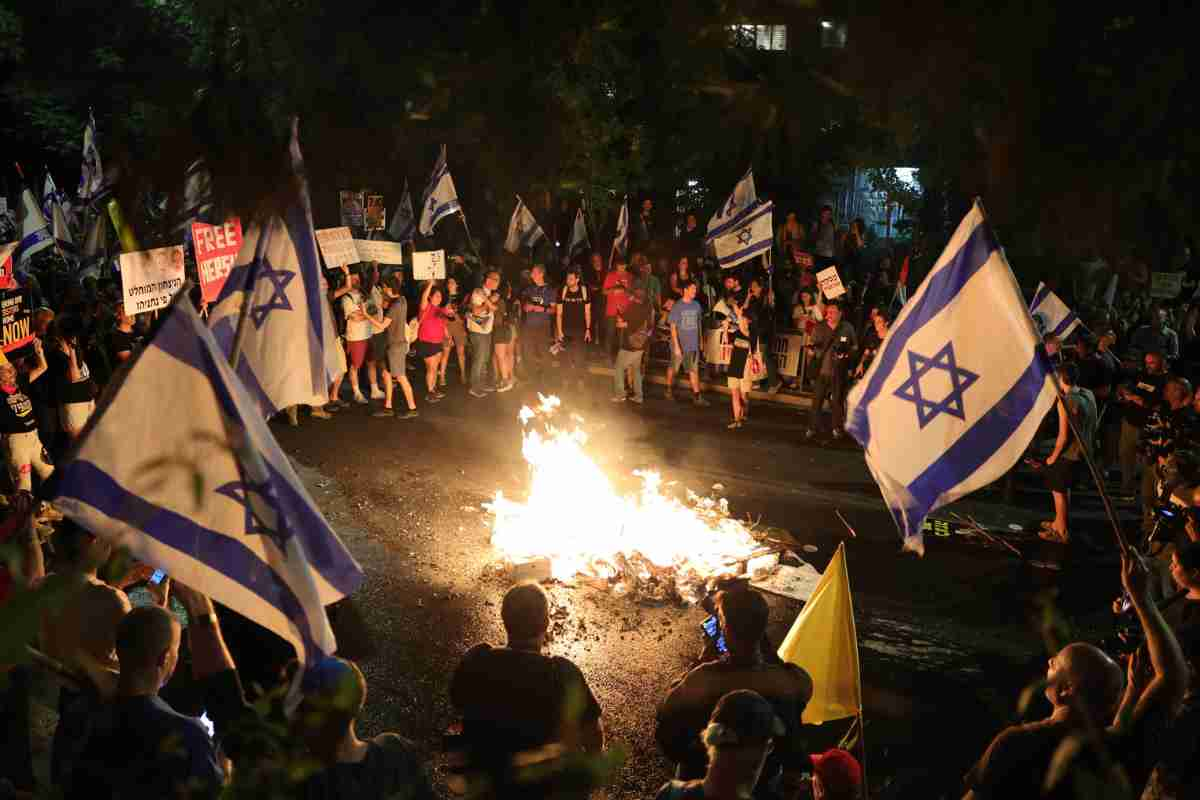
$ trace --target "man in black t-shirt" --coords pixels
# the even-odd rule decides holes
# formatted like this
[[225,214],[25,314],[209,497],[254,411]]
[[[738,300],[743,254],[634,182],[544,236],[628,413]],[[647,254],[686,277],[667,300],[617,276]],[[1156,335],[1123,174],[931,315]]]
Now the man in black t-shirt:
[[563,382],[565,387],[572,378],[581,391],[584,387],[583,372],[585,368],[587,343],[591,342],[591,294],[586,286],[582,284],[578,270],[572,269],[566,274],[566,283],[559,292],[555,311],[557,340],[563,349],[560,357],[563,363]]
[[581,749],[593,753],[603,750],[604,738],[600,706],[578,667],[566,658],[542,654],[549,625],[549,601],[544,591],[536,584],[522,584],[510,589],[503,599],[501,614],[509,642],[504,648],[483,644],[470,648],[457,667],[450,684],[450,700],[462,719],[462,746],[455,751],[465,762],[462,773],[486,776],[493,786],[502,786],[515,779],[513,760],[550,745],[561,745],[569,751]]
[[1162,353],[1150,352],[1144,356],[1145,369],[1124,385],[1118,388],[1116,395],[1122,410],[1122,420],[1119,447],[1119,453],[1122,477],[1121,492],[1125,496],[1133,496],[1136,486],[1138,436],[1150,415],[1163,401],[1162,389],[1168,377]]
[[59,408],[59,421],[63,431],[72,439],[77,438],[94,410],[95,404],[96,386],[83,355],[82,340],[82,327],[79,318],[64,316],[56,320],[52,349],[49,359],[49,369]]
[[140,339],[134,332],[133,319],[126,313],[123,303],[118,303],[115,308],[115,326],[109,338],[109,360],[114,369],[132,357]]
[[37,415],[29,391],[30,385],[46,372],[47,366],[40,341],[35,339],[32,343],[36,364],[27,376],[19,376],[17,370],[5,360],[0,366],[0,432],[3,436],[9,471],[14,489],[32,492],[32,472],[36,470],[41,480],[46,481],[55,469],[45,460],[43,448],[37,429]]

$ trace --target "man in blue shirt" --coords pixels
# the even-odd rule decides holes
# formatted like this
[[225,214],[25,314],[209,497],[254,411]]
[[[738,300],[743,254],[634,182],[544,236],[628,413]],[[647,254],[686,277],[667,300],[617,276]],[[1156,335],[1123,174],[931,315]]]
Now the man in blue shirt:
[[549,356],[549,352],[553,339],[552,321],[555,314],[557,301],[555,289],[546,282],[544,265],[536,264],[531,268],[530,277],[532,282],[522,293],[522,308],[524,312],[524,323],[522,329],[522,352],[525,362],[528,378],[542,381]]
[[666,373],[666,399],[673,399],[672,393],[676,372],[683,368],[688,372],[693,395],[693,403],[698,406],[706,406],[710,403],[701,396],[699,376],[699,355],[701,335],[702,306],[696,301],[697,287],[695,281],[689,281],[684,285],[682,298],[674,304],[668,318],[671,332],[672,350],[672,357]]

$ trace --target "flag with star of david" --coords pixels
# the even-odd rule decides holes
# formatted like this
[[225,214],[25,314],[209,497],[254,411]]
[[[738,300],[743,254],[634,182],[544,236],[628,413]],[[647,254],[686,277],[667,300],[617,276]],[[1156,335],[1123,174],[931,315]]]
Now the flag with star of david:
[[1041,347],[1041,340],[1010,267],[977,200],[927,276],[893,323],[869,370],[849,394],[846,429],[865,449],[866,460],[904,538],[905,548],[923,553],[922,527],[928,513],[1002,477],[1020,459],[1056,398],[1051,368]]
[[771,248],[774,240],[773,217],[773,202],[765,201],[760,203],[756,203],[740,216],[738,224],[711,241],[719,263],[723,269],[732,267],[759,256]]
[[706,241],[711,243],[717,238],[729,232],[738,226],[757,203],[757,196],[752,165],[735,186],[730,196],[716,211],[707,226]]
[[454,182],[448,168],[446,148],[443,144],[423,196],[418,229],[422,236],[431,236],[437,223],[445,217],[457,213],[461,210]]
[[363,572],[322,516],[271,433],[256,404],[228,364],[225,352],[185,297],[178,298],[154,336],[99,405],[71,459],[58,466],[54,505],[90,532],[129,548],[134,557],[205,593],[293,643],[302,662],[311,663],[337,647],[323,608],[352,593],[362,583]]
[[[325,316],[333,315],[321,286],[321,275],[306,181],[301,181],[301,192],[293,205],[284,215],[250,223],[244,231],[243,242],[226,281],[210,310],[209,323],[216,339],[228,356],[233,350],[243,303],[250,303],[245,333],[237,373],[265,419],[290,405],[313,403],[317,397],[327,396],[328,386],[335,376],[326,367],[325,349],[338,346],[335,341],[329,341]],[[291,149],[297,174],[303,175],[295,125]]]
[[1030,312],[1038,328],[1045,335],[1054,335],[1065,341],[1082,323],[1078,316],[1048,287],[1040,281],[1030,306]]
[[519,195],[516,198],[516,205],[511,217],[504,248],[508,253],[516,253],[522,249],[532,247],[545,238],[545,233]]

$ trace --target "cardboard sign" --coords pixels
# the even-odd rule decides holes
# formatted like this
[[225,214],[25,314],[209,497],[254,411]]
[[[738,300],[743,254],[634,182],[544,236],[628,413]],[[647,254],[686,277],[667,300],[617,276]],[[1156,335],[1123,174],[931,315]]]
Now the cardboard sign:
[[9,353],[24,346],[34,339],[32,328],[32,314],[26,294],[22,289],[14,291],[3,291],[0,295],[0,330],[2,334],[0,341],[2,352]]
[[793,259],[795,264],[802,268],[812,268],[814,265],[814,258],[811,253],[795,250],[797,251],[793,251]]
[[337,228],[323,229],[315,231],[316,238],[327,267],[332,268],[356,263],[360,260],[350,228],[344,226]]
[[203,301],[211,303],[216,300],[233,266],[243,241],[243,235],[240,220],[233,218],[220,225],[211,225],[203,223],[193,223],[192,228],[194,249]]
[[14,241],[10,243],[0,245],[0,289],[12,288],[15,284],[12,257],[19,243]]
[[402,243],[379,240],[369,240],[355,239],[354,244],[358,254],[358,260],[364,262],[374,261],[384,264],[403,264],[403,248]]
[[1182,292],[1182,283],[1185,273],[1179,272],[1168,273],[1164,272],[1151,272],[1150,296],[1154,298],[1174,299]]
[[366,195],[366,201],[364,225],[366,230],[384,230],[386,226],[386,210],[384,204],[384,197],[381,195]]
[[130,316],[166,307],[176,292],[182,287],[184,279],[184,260],[183,247],[179,245],[148,250],[120,254],[120,272],[126,313]]
[[846,291],[840,279],[836,267],[829,267],[816,273],[817,282],[822,292],[827,299],[831,300],[844,295]]
[[418,281],[427,280],[437,280],[444,279],[446,275],[446,268],[443,249],[433,251],[413,252],[413,279]]
[[342,226],[351,227],[362,227],[364,220],[364,202],[362,193],[343,189],[339,194],[340,217]]

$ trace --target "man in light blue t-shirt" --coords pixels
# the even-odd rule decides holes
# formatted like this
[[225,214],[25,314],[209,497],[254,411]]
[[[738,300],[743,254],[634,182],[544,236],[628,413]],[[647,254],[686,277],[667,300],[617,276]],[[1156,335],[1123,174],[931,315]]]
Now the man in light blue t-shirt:
[[668,318],[671,332],[672,348],[672,357],[666,373],[666,399],[673,399],[672,393],[676,372],[682,368],[688,372],[695,406],[709,405],[700,392],[699,369],[699,355],[701,335],[702,306],[696,301],[697,287],[695,281],[689,281],[682,287],[683,297],[673,305]]

